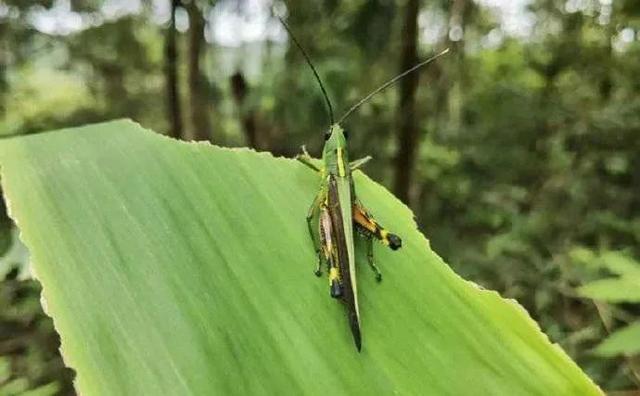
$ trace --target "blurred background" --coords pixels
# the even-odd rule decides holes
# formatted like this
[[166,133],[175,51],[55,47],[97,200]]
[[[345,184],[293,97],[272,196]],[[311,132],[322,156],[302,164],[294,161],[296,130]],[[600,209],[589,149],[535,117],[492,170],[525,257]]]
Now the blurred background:
[[[353,158],[373,154],[365,172],[389,188],[414,210],[418,223],[436,251],[462,276],[520,302],[547,333],[609,394],[639,395],[640,383],[640,111],[640,0],[351,0],[347,1],[189,0],[0,0],[0,135],[28,134],[127,116],[156,131],[184,140],[207,140],[223,146],[249,146],[291,158],[303,143],[318,156],[329,121],[320,91],[308,67],[273,14],[284,15],[321,73],[337,115],[387,79],[442,49],[451,47],[451,53],[372,99],[346,122]],[[0,394],[73,394],[73,374],[60,360],[57,335],[39,303],[40,287],[29,275],[28,255],[3,207],[0,217]]]

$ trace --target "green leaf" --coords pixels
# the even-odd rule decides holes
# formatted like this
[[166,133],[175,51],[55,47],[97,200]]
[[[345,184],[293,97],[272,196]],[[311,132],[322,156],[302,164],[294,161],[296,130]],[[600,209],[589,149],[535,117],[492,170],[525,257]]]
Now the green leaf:
[[635,260],[623,251],[606,251],[596,254],[593,250],[582,247],[576,247],[569,252],[569,256],[575,263],[583,265],[592,270],[605,269],[612,273],[623,276],[640,276],[640,263]]
[[0,385],[0,394],[5,395],[21,395],[28,390],[29,383],[26,378],[15,378],[17,379],[12,379],[7,382]]
[[60,334],[66,362],[77,371],[76,387],[81,395],[122,394],[407,394],[578,395],[602,394],[558,346],[552,345],[520,306],[461,279],[430,250],[427,240],[417,231],[411,211],[384,189],[359,172],[355,178],[358,195],[384,225],[403,237],[404,247],[395,253],[378,244],[374,252],[386,278],[378,285],[367,267],[361,241],[356,240],[364,351],[356,352],[341,304],[330,298],[327,282],[312,275],[316,260],[304,218],[320,182],[318,175],[294,161],[244,149],[238,150],[178,142],[144,130],[131,122],[119,121],[0,142],[2,181],[12,214],[30,251],[34,271],[43,286],[48,309]]
[[599,266],[596,264],[598,260],[596,255],[593,250],[583,247],[580,246],[572,248],[569,252],[569,258],[574,262],[579,264],[584,265],[590,268],[597,269]]
[[20,393],[20,396],[52,396],[60,394],[59,392],[59,388],[58,384],[54,382],[55,383],[50,383],[45,385],[39,386],[33,389]]
[[579,294],[585,297],[614,303],[625,302],[640,302],[640,277],[629,277],[608,278],[587,283],[578,289]]
[[0,356],[0,384],[4,384],[11,376],[11,364],[10,360],[6,357],[2,356]]
[[638,277],[640,277],[640,264],[622,252],[616,251],[608,251],[601,254],[600,258],[607,269],[612,272],[619,275],[628,275]]
[[640,354],[640,322],[635,322],[628,326],[614,332],[595,348],[594,352],[603,357],[614,357],[621,354],[628,355],[633,355]]
[[17,279],[22,280],[30,279],[31,276],[29,266],[28,251],[20,239],[19,239],[17,230],[13,229],[9,232],[10,246],[8,250],[4,255],[0,256],[0,280],[4,280],[10,272],[17,269]]

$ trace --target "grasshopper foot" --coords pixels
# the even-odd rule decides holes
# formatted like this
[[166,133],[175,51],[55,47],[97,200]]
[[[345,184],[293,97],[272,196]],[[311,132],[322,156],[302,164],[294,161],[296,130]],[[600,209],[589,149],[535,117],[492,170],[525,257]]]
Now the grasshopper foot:
[[394,234],[389,233],[387,236],[388,246],[393,250],[397,250],[402,247],[402,241],[400,237]]

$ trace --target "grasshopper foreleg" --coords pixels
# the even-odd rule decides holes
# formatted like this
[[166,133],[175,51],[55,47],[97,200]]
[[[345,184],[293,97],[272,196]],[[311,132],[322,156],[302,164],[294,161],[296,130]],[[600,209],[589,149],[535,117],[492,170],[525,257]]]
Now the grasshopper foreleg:
[[298,161],[317,172],[321,172],[321,169],[313,163],[313,159],[312,158],[307,151],[305,146],[302,146],[302,149],[303,153],[297,155],[296,158]]
[[366,156],[366,157],[353,161],[349,164],[351,171],[353,171],[360,168],[361,167],[373,158],[370,156]]

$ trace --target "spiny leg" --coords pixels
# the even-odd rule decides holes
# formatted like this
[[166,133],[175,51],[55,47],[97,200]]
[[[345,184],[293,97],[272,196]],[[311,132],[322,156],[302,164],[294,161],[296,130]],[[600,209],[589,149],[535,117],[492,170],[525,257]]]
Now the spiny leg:
[[320,208],[319,223],[319,228],[323,253],[328,268],[330,291],[330,295],[334,298],[338,298],[342,296],[342,286],[340,282],[340,278],[339,267],[336,262],[337,256],[335,249],[333,232],[331,218],[325,205]]
[[371,235],[366,235],[367,247],[367,257],[370,268],[374,271],[376,278],[376,279],[379,283],[382,279],[382,275],[379,269],[376,265],[374,261],[373,246],[373,240]]
[[320,249],[321,247],[320,257],[316,271],[316,275],[320,276],[321,272],[320,270],[322,258],[323,258],[327,267],[327,272],[330,273],[331,267],[331,252],[332,248],[331,243],[331,234],[330,230],[325,230],[323,222],[324,220],[325,210],[321,205],[319,208],[319,223]]

